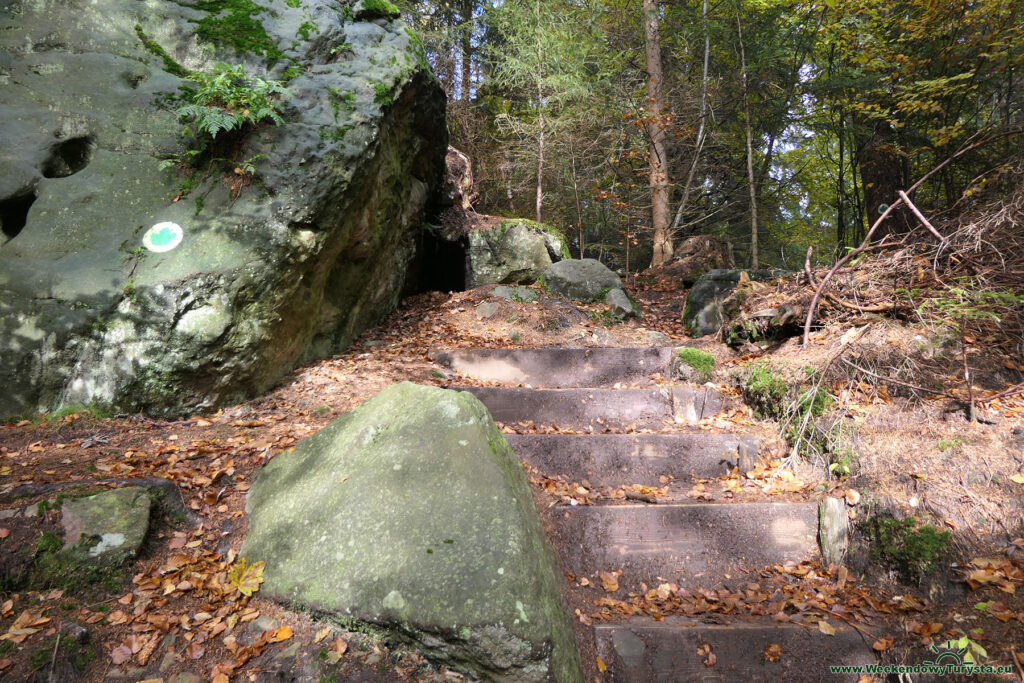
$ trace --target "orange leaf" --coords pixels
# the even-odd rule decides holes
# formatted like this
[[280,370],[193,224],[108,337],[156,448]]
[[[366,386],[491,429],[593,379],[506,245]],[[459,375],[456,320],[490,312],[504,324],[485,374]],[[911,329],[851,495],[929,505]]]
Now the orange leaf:
[[597,657],[596,660],[597,667],[600,673],[604,674],[607,670],[607,666],[601,657]]
[[110,654],[110,658],[115,665],[119,665],[123,664],[131,659],[133,653],[132,653],[131,648],[124,645],[120,645],[112,650]]
[[771,643],[765,648],[764,655],[765,659],[770,662],[775,662],[780,658],[783,652],[781,646],[775,643]]
[[619,589],[619,586],[616,574],[602,571],[598,571],[598,577],[601,582],[602,587],[605,591],[610,593],[615,592]]
[[279,642],[290,639],[293,635],[293,631],[288,625],[284,625],[279,628],[274,632],[272,640],[274,642]]

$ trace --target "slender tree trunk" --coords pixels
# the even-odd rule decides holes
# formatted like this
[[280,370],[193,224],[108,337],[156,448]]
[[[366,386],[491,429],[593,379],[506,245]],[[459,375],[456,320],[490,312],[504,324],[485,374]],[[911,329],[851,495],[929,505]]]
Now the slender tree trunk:
[[644,27],[645,32],[648,107],[650,114],[648,127],[649,148],[650,182],[652,197],[652,221],[654,248],[651,266],[658,266],[667,262],[672,256],[672,245],[669,232],[668,160],[665,149],[665,137],[663,83],[663,76],[660,53],[660,42],[658,30],[658,0],[643,0]]
[[[535,205],[537,222],[542,222],[543,181],[545,134],[544,108],[542,80],[543,76],[538,67],[536,82],[538,114],[538,144],[537,167],[536,201]],[[541,5],[541,0],[536,0],[535,4],[537,64],[541,65],[542,49],[540,37]]]
[[472,78],[472,33],[474,0],[462,0],[462,22],[460,39],[461,43],[461,101],[468,102],[470,98]]
[[572,166],[572,174],[573,190],[578,221],[577,224],[579,240],[579,258],[584,259],[584,233],[582,211],[578,188],[578,184],[576,168],[576,159],[572,144],[570,137],[570,151]]
[[745,122],[747,165],[750,207],[751,240],[750,249],[750,268],[755,269],[759,267],[758,238],[757,198],[757,185],[754,173],[753,160],[752,131],[750,111],[747,72],[740,14],[737,10],[738,41],[741,59],[741,71],[743,94],[743,103]]
[[708,80],[710,45],[710,38],[707,25],[708,0],[703,0],[702,15],[702,22],[704,29],[704,52],[699,123],[694,154],[683,190],[683,194],[674,217],[670,233],[670,240],[676,236],[688,200],[696,170],[698,166],[706,133]]

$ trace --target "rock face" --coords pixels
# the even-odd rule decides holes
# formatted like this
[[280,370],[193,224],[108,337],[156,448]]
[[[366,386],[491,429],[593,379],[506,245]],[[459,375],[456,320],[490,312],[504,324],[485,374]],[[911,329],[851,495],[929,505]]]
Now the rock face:
[[673,261],[664,267],[664,271],[679,278],[679,288],[690,287],[703,275],[714,269],[730,269],[735,267],[731,242],[720,237],[709,235],[697,235],[686,239],[677,247]]
[[[231,3],[72,1],[55,5],[20,3],[18,11],[0,15],[0,203],[0,386],[0,417],[72,403],[94,402],[122,409],[174,414],[232,401],[267,389],[296,363],[344,348],[358,332],[377,322],[396,305],[424,207],[443,181],[446,140],[444,97],[415,38],[385,4],[355,5],[349,0],[274,4],[251,15]],[[280,106],[286,125],[257,127],[237,144],[235,160],[249,159],[255,170],[249,183],[228,168],[208,174],[161,167],[160,160],[183,154],[191,145],[173,111],[188,71],[208,71],[218,60],[244,64],[247,73],[285,80],[289,95]],[[183,237],[177,247],[159,254],[141,247],[147,229],[165,221],[180,226]],[[175,233],[164,231],[157,246],[173,246]],[[181,191],[184,183],[199,183],[190,193]]]
[[544,272],[552,263],[568,255],[566,241],[545,225],[522,219],[510,219],[489,228],[469,232],[466,256],[466,287],[471,288],[491,284],[531,284],[537,281]]
[[578,301],[592,302],[612,289],[622,289],[622,283],[618,276],[596,259],[567,259],[551,266],[543,274],[545,287],[555,294]]
[[714,269],[700,277],[688,293],[681,321],[690,329],[691,336],[698,337],[719,332],[726,317],[722,304],[740,282],[744,274],[750,280],[762,282],[774,279],[785,274],[783,271]]
[[128,487],[112,490],[87,497],[65,501],[61,509],[66,550],[77,549],[84,539],[83,551],[86,558],[101,563],[115,563],[135,556],[142,544],[148,529],[151,505],[151,498],[145,489],[140,487]]
[[560,569],[538,517],[524,471],[482,404],[469,394],[404,383],[390,387],[267,465],[254,483],[246,504],[251,526],[241,553],[250,561],[267,561],[261,594],[342,620],[384,629],[416,643],[431,658],[485,679],[582,681],[579,658],[562,596]]

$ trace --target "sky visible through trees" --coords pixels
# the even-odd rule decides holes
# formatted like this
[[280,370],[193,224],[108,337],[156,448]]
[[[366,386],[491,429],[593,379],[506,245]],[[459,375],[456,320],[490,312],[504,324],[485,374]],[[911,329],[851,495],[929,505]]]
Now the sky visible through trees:
[[[563,229],[571,238],[573,255],[600,259],[630,273],[669,258],[672,245],[693,234],[717,234],[733,240],[739,264],[799,268],[808,245],[825,260],[860,242],[871,223],[905,189],[964,146],[993,135],[998,139],[960,156],[918,189],[913,201],[937,221],[967,210],[1022,152],[1022,136],[1004,133],[1024,125],[1024,6],[1017,0],[684,0],[659,3],[655,0],[408,0],[402,9],[426,43],[432,64],[450,97],[449,120],[453,144],[472,156],[481,212],[537,218]],[[915,219],[904,210],[894,212],[879,235],[906,232]]]

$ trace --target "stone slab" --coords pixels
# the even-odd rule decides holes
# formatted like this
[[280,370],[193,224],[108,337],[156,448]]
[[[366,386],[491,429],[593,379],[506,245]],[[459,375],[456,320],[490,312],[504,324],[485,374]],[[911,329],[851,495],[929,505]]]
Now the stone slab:
[[696,387],[664,387],[660,389],[550,389],[540,390],[516,387],[464,387],[464,391],[471,393],[484,403],[496,421],[509,423],[533,421],[538,424],[552,424],[568,428],[585,429],[589,426],[599,431],[605,427],[623,428],[634,426],[638,429],[658,429],[679,421],[694,422],[717,413],[721,408],[721,397],[715,389]]
[[659,578],[690,588],[711,587],[744,570],[817,557],[817,506],[812,504],[766,503],[727,504],[606,505],[565,508],[567,514],[559,516],[559,543],[564,568],[575,575],[591,575],[598,571],[624,570],[619,584],[632,590],[642,582],[657,586]]
[[752,435],[694,433],[690,434],[670,434],[615,435],[509,434],[505,437],[518,457],[549,476],[564,475],[576,481],[586,478],[594,486],[619,486],[628,484],[659,485],[659,476],[673,476],[680,479],[688,475],[704,478],[718,477],[739,464],[741,471],[752,468],[758,452],[759,439]]
[[654,372],[668,378],[673,348],[560,348],[538,349],[462,349],[437,352],[436,361],[466,376],[479,380],[553,388],[610,387],[619,382],[626,384],[649,383]]
[[[661,623],[645,618],[634,618],[620,624],[598,624],[594,629],[597,652],[608,668],[604,681],[645,683],[652,681],[676,683],[747,682],[775,682],[816,683],[820,681],[856,681],[857,675],[832,675],[829,670],[829,665],[863,665],[876,663],[869,644],[857,631],[832,620],[836,633],[833,637],[798,625],[779,625],[768,621],[746,622],[735,621],[730,624],[704,624],[680,617],[667,617]],[[702,644],[709,645],[716,658],[713,666],[705,666],[706,657],[696,652]],[[774,662],[769,662],[763,654],[770,643],[781,647],[781,656]]]

